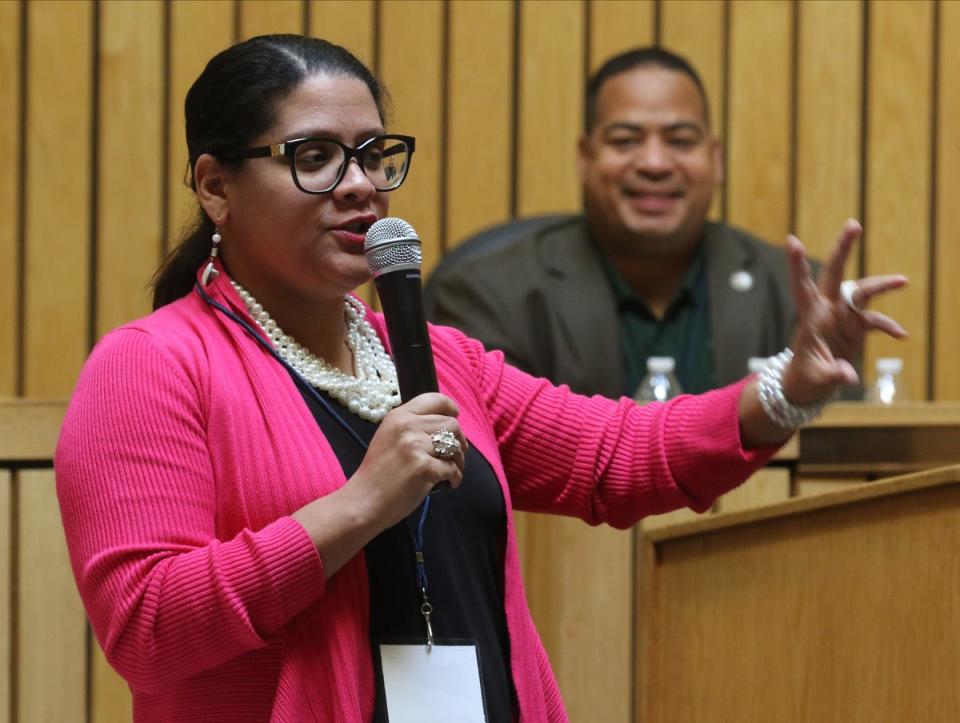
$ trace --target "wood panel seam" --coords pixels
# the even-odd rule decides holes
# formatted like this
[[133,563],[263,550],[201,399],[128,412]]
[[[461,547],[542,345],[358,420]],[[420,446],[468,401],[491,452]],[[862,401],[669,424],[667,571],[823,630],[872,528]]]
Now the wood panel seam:
[[931,105],[929,139],[930,169],[928,208],[929,219],[928,250],[927,318],[928,330],[926,342],[927,347],[925,399],[934,400],[936,355],[937,307],[936,301],[938,279],[935,271],[936,267],[935,258],[938,232],[938,192],[939,157],[938,148],[940,101],[940,21],[941,1],[937,0],[933,3],[931,36]]
[[100,303],[98,291],[100,251],[99,233],[101,225],[99,218],[100,203],[99,199],[101,134],[100,133],[100,111],[103,103],[100,67],[101,47],[101,23],[102,17],[100,0],[95,0],[92,7],[92,39],[90,51],[91,76],[90,131],[90,168],[88,181],[89,213],[87,273],[88,277],[87,322],[87,350],[92,349],[97,337],[97,321]]
[[27,136],[29,55],[28,51],[29,35],[28,21],[29,15],[25,2],[18,3],[20,15],[19,79],[18,96],[19,107],[18,134],[18,172],[17,223],[16,296],[17,312],[16,323],[15,394],[19,396],[25,395],[26,381],[25,369],[26,365],[26,223],[28,186],[27,181]]

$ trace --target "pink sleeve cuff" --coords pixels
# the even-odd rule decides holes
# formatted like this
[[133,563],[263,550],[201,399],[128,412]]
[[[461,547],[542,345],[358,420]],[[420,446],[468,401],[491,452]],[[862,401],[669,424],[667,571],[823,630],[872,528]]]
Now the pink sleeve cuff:
[[[764,466],[780,447],[770,446],[744,450],[740,436],[739,413],[739,401],[747,379],[702,395],[680,397],[668,404],[666,428],[668,432],[665,440],[671,476],[694,503],[689,505],[698,512],[707,509],[715,498],[742,483],[746,476]],[[709,474],[705,473],[704,459],[710,459]]]

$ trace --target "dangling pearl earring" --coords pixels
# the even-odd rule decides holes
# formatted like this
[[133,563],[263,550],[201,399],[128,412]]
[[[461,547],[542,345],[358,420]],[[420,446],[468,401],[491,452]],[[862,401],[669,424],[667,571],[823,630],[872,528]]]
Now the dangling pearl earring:
[[205,268],[201,278],[201,282],[204,287],[208,286],[219,274],[215,267],[214,262],[218,255],[218,247],[222,239],[219,229],[215,227],[215,231],[211,236],[212,246],[209,262]]

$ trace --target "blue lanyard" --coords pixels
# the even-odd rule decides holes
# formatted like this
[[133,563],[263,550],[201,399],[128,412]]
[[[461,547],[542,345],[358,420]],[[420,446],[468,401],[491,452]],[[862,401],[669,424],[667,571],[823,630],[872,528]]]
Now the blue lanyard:
[[307,383],[295,369],[284,359],[275,350],[249,323],[236,313],[221,304],[208,295],[198,282],[194,288],[205,302],[219,311],[238,324],[278,362],[284,367],[287,371],[313,399],[319,403],[334,419],[361,447],[365,452],[368,448],[368,444],[359,435],[332,407],[329,401],[311,385]]
[[[205,302],[238,324],[276,360],[281,364],[310,396],[322,406],[365,452],[370,445],[332,407],[329,401],[301,377],[299,373],[243,318],[208,295],[199,283],[195,283],[195,289]],[[413,545],[416,571],[416,578],[422,601],[420,611],[425,620],[428,651],[432,648],[434,640],[431,621],[433,608],[428,596],[428,585],[423,548],[425,523],[428,515],[431,497],[427,496],[421,505],[421,509],[417,526],[415,531],[406,525]]]
[[426,627],[428,653],[432,648],[434,639],[431,621],[433,608],[428,595],[428,585],[423,548],[424,544],[424,529],[429,510],[431,498],[428,494],[422,505],[417,526],[416,533],[408,527],[409,532],[414,549],[417,581],[421,594],[422,601],[420,611],[424,618]]

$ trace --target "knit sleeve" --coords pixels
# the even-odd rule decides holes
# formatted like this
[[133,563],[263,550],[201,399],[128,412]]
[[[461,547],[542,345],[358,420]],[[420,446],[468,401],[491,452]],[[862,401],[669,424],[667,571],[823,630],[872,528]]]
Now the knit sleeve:
[[83,371],[63,425],[55,459],[58,495],[75,577],[94,630],[110,662],[129,682],[142,690],[157,690],[172,681],[189,677],[264,645],[294,616],[323,593],[325,582],[321,560],[303,527],[287,516],[256,530],[244,530],[231,539],[216,539],[217,495],[208,447],[202,384],[143,331],[122,328],[99,343]]
[[464,359],[473,357],[485,408],[491,420],[515,508],[577,516],[592,524],[607,523],[617,527],[629,527],[643,517],[686,506],[704,512],[718,496],[743,482],[770,458],[777,448],[744,450],[740,441],[738,403],[745,381],[701,395],[686,395],[666,403],[641,406],[626,398],[615,401],[600,396],[586,397],[530,376],[506,364],[499,352],[484,352],[463,339]]

